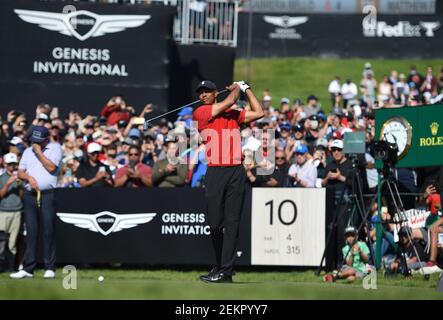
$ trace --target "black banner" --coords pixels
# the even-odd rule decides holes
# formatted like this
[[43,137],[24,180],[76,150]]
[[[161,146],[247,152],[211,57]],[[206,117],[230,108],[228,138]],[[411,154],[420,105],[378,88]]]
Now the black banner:
[[[319,56],[345,57],[353,57],[420,58],[439,58],[443,56],[443,29],[440,25],[441,16],[431,15],[422,16],[412,15],[380,15],[376,16],[366,15],[313,15],[280,13],[259,14],[255,13],[252,16],[252,24],[250,53],[251,57]],[[243,58],[248,58],[248,51],[249,13],[241,13],[239,17],[238,48],[237,55]]]
[[[58,189],[56,194],[57,202],[57,217],[56,221],[57,239],[57,262],[61,264],[68,263],[115,263],[157,265],[209,265],[215,262],[209,231],[206,221],[206,208],[203,189],[178,188],[129,189],[93,188],[83,189]],[[251,194],[248,192],[242,217],[236,265],[251,265],[250,244],[251,229],[250,202]]]
[[0,49],[0,91],[7,94],[0,95],[0,111],[4,112],[13,108],[33,113],[37,103],[44,102],[60,107],[65,113],[72,109],[84,114],[96,114],[112,95],[124,94],[128,104],[140,110],[148,101],[158,105],[158,109],[167,109],[169,88],[169,56],[171,48],[172,20],[176,11],[174,7],[159,5],[107,5],[73,2],[60,2],[22,1],[1,1],[0,6],[0,41],[2,45]]
[[235,54],[235,48],[212,45],[174,45],[171,57],[171,76],[170,97],[171,105],[176,107],[187,104],[198,99],[195,89],[202,80],[210,79],[217,85],[219,90],[223,90],[228,85],[232,83],[233,77]]

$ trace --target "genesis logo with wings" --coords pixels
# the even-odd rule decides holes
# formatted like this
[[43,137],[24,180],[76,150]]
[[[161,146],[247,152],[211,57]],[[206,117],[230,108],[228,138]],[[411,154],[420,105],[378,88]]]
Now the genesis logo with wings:
[[45,29],[58,32],[65,35],[76,37],[78,40],[83,41],[91,37],[96,37],[105,35],[109,33],[113,33],[122,31],[128,28],[134,28],[142,25],[152,17],[149,15],[99,15],[85,10],[75,11],[68,13],[58,13],[42,11],[15,9],[14,12],[24,21],[29,23],[36,24]]
[[87,229],[94,232],[98,232],[105,236],[106,236],[113,232],[117,232],[126,229],[132,228],[138,225],[150,222],[156,215],[156,213],[146,213],[124,214],[117,214],[107,211],[103,211],[96,214],[66,213],[57,213],[57,215],[63,222],[77,226],[77,227]]
[[308,17],[304,16],[299,17],[279,16],[265,16],[263,17],[265,21],[276,26],[284,28],[288,28],[296,26],[304,23],[308,21]]

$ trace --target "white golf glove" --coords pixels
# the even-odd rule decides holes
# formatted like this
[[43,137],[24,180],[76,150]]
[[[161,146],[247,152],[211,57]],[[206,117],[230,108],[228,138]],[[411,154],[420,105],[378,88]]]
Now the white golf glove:
[[249,90],[250,86],[244,81],[236,81],[238,82],[233,82],[239,85],[242,92],[245,93],[248,88]]

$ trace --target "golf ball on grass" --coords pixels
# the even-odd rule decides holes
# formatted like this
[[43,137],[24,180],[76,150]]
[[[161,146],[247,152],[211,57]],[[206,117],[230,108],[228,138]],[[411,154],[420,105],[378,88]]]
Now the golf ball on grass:
[[99,282],[103,282],[104,281],[104,277],[103,276],[99,276],[98,279]]

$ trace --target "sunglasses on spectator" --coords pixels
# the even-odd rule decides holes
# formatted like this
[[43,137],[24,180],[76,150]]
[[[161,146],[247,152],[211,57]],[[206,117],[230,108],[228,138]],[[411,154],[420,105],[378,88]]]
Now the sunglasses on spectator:
[[279,160],[285,160],[285,157],[277,157],[274,159]]
[[98,151],[96,151],[89,154],[93,155],[99,155],[100,152]]
[[108,157],[112,158],[116,158],[117,154],[113,153],[109,153],[108,156]]
[[139,156],[139,154],[137,153],[130,153],[127,155],[132,156]]
[[305,155],[305,153],[297,152],[296,151],[296,155]]
[[334,148],[336,147],[332,148],[331,147],[331,152],[341,151],[340,152],[343,150],[339,148]]

